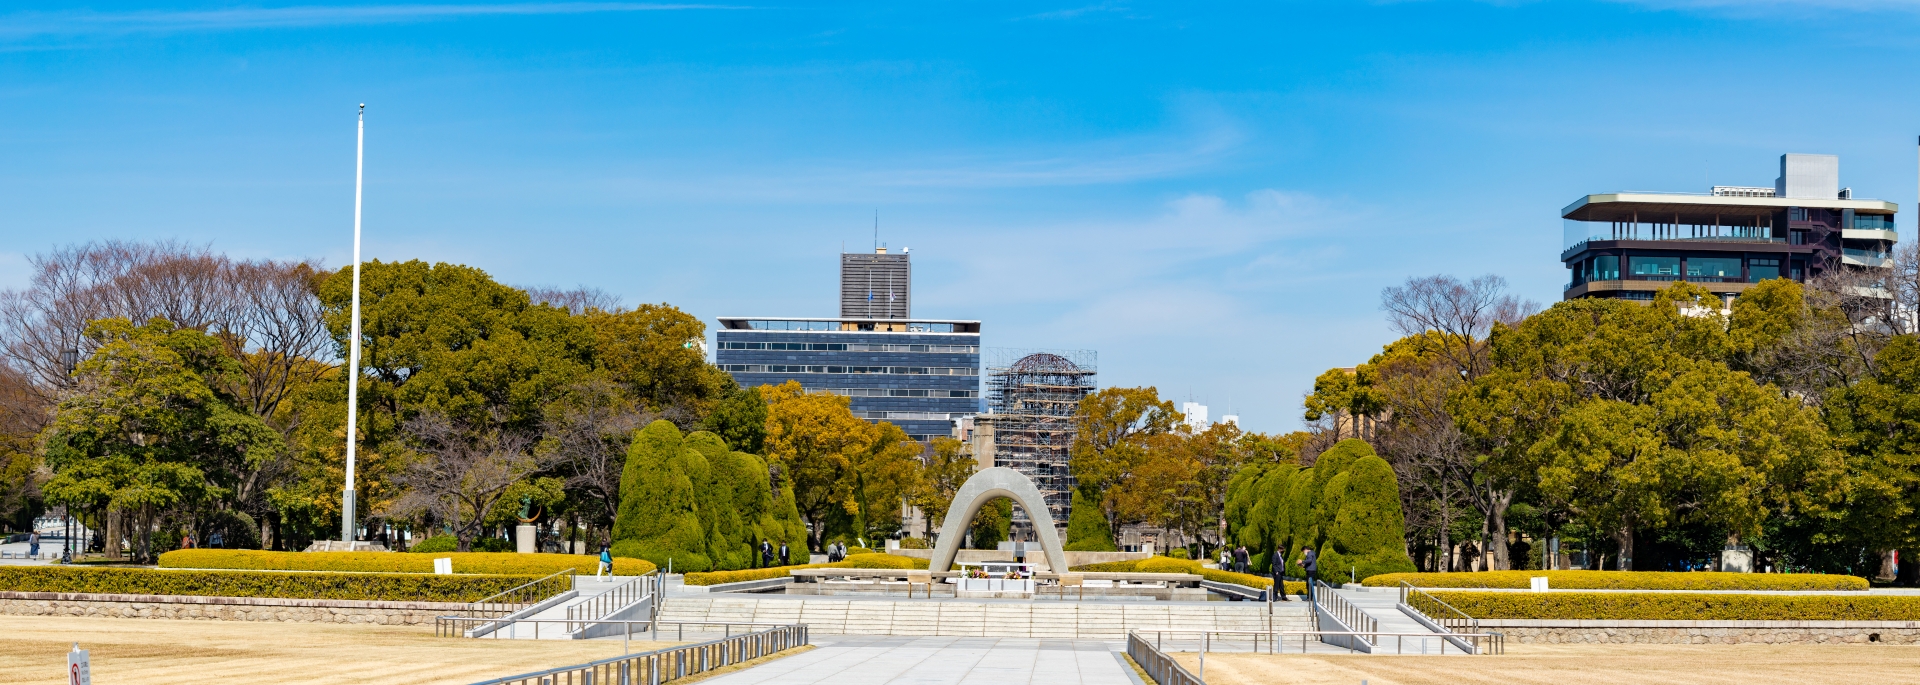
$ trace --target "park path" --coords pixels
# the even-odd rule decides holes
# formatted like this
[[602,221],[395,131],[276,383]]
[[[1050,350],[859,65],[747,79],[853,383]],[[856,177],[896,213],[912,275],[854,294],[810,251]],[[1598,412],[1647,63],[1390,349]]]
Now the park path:
[[1120,657],[1121,643],[1097,641],[1020,638],[839,636],[817,641],[818,648],[710,679],[708,685],[977,685],[1145,685]]

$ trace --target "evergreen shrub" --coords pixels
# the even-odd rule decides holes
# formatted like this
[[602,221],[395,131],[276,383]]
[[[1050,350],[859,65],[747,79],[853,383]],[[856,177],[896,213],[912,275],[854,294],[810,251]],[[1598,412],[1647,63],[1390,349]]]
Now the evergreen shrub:
[[456,550],[458,546],[457,538],[452,535],[442,534],[427,538],[412,546],[408,551],[415,553],[435,553],[452,552]]

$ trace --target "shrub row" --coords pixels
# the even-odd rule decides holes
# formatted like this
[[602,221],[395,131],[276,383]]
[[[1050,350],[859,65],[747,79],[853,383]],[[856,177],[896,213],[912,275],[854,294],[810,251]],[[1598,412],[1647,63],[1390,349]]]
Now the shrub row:
[[[0,566],[0,589],[23,592],[167,595],[387,601],[458,602],[476,601],[528,582],[536,577],[513,575],[474,575],[303,573],[247,571],[182,571],[128,568],[80,568],[53,566]],[[571,582],[565,578],[550,579],[542,594],[555,594],[565,591]]]
[[[1095,563],[1072,567],[1073,572],[1166,573],[1181,573],[1201,576],[1210,581],[1228,583],[1258,588],[1269,588],[1272,583],[1269,577],[1251,574],[1245,574],[1203,567],[1202,562],[1158,556],[1137,560]],[[1285,590],[1287,594],[1305,594],[1305,582],[1287,581]]]
[[875,569],[926,569],[929,565],[929,560],[881,553],[865,553],[849,556],[846,560],[830,564],[808,564],[756,569],[746,569],[730,571],[696,572],[684,574],[684,584],[702,586],[784,577],[792,570],[815,568],[852,568]]
[[1789,620],[1822,621],[1920,620],[1920,596],[1778,595],[1697,593],[1600,593],[1566,592],[1535,593],[1440,591],[1430,594],[1474,618],[1488,619],[1641,620]]
[[[164,568],[325,571],[405,573],[433,573],[433,559],[452,558],[455,574],[493,574],[541,576],[568,569],[580,575],[594,574],[598,567],[598,556],[563,554],[528,554],[481,552],[432,554],[407,554],[387,552],[280,552],[245,550],[185,549],[162,553],[157,564]],[[613,573],[617,575],[642,575],[656,570],[652,563],[639,559],[615,558]]]
[[1455,573],[1399,573],[1374,576],[1364,579],[1363,585],[1377,587],[1396,587],[1403,580],[1417,587],[1444,588],[1527,589],[1530,585],[1530,578],[1544,576],[1548,578],[1550,587],[1556,589],[1687,590],[1867,590],[1868,582],[1861,577],[1826,574],[1761,574],[1702,572],[1643,572],[1567,570],[1563,571],[1498,571]]

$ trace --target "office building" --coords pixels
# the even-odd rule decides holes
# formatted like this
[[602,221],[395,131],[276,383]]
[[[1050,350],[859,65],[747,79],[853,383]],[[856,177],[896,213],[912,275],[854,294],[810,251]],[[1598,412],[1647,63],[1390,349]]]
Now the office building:
[[1894,220],[1898,205],[1887,201],[1855,198],[1851,189],[1839,186],[1839,159],[1831,155],[1785,154],[1780,158],[1780,172],[1773,186],[1714,186],[1704,194],[1629,191],[1585,196],[1563,209],[1564,250],[1560,258],[1571,273],[1563,298],[1598,297],[1647,300],[1674,280],[1696,283],[1728,300],[1753,284],[1772,277],[1804,281],[1836,268],[1877,269],[1891,267],[1890,252],[1897,239]]
[[[881,247],[872,255],[842,255],[840,318],[771,317],[721,317],[715,340],[714,362],[744,387],[781,384],[794,379],[809,391],[848,395],[854,415],[872,421],[888,421],[922,443],[951,433],[954,420],[980,412],[980,321],[910,318],[908,254],[889,255]],[[879,284],[869,292],[868,282]]]

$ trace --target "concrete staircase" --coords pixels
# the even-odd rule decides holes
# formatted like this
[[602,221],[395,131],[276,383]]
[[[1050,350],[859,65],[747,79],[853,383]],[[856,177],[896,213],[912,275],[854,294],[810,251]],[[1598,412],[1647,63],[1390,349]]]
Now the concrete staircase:
[[[665,622],[807,623],[812,633],[826,635],[1013,637],[1122,640],[1129,629],[1170,628],[1232,630],[1264,630],[1268,624],[1267,604],[1251,602],[1221,602],[1189,603],[1147,602],[1003,601],[954,599],[910,600],[903,599],[701,595],[670,595],[660,619]],[[1310,630],[1311,620],[1303,602],[1275,604],[1271,620],[1274,630]]]

